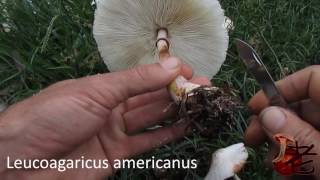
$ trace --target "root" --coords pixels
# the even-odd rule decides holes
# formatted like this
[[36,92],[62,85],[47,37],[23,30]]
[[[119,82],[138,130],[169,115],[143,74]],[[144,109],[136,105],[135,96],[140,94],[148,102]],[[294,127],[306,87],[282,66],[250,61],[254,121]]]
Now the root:
[[179,119],[184,119],[189,121],[193,128],[199,132],[203,136],[208,137],[215,137],[223,130],[227,128],[232,128],[235,124],[235,120],[234,116],[236,111],[242,107],[240,101],[237,97],[233,96],[228,92],[222,88],[206,86],[202,86],[195,89],[184,95],[182,100],[179,105]]

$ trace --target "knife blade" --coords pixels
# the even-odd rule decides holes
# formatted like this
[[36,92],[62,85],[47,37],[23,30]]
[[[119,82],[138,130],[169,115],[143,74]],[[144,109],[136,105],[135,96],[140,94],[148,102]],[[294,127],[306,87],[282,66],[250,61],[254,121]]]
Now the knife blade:
[[252,47],[252,46],[245,42],[239,39],[236,39],[236,46],[240,57],[246,66],[248,70],[255,78],[261,87],[263,91],[267,97],[271,106],[278,106],[286,108],[288,108],[288,105],[284,98],[276,86],[274,81],[272,77],[268,71],[260,57]]

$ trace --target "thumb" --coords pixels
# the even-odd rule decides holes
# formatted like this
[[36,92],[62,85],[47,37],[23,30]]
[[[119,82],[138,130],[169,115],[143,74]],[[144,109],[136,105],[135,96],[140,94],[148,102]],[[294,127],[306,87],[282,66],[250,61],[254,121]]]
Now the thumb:
[[263,128],[270,138],[271,138],[276,134],[280,133],[288,136],[296,140],[299,144],[308,145],[314,144],[317,149],[320,145],[320,133],[312,126],[292,112],[288,110],[278,107],[269,107],[263,111],[260,115],[260,122]]
[[320,133],[312,126],[305,121],[304,121],[294,113],[288,110],[278,107],[269,107],[263,111],[260,115],[260,122],[267,135],[271,138],[276,134],[280,133],[296,140],[299,144],[303,146],[307,146],[314,145],[314,149],[311,149],[312,153],[317,153],[317,156],[309,156],[304,159],[304,163],[309,160],[313,160],[313,166],[315,171],[313,175],[320,177],[320,156],[319,158],[320,150]]
[[85,78],[84,82],[85,86],[90,86],[95,92],[99,92],[99,95],[102,95],[104,102],[108,102],[108,108],[114,108],[115,106],[131,97],[145,93],[150,92],[156,91],[160,89],[164,88],[171,82],[179,75],[181,74],[182,68],[182,63],[180,59],[173,57],[167,59],[158,63],[139,66],[123,71],[109,73],[101,75],[97,75]]

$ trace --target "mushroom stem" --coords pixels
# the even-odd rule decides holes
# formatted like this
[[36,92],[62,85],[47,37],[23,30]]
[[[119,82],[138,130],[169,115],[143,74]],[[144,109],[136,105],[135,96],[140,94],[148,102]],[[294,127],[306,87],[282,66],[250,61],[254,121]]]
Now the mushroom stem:
[[[179,104],[182,100],[185,94],[192,91],[194,89],[200,87],[200,85],[192,83],[187,81],[187,79],[180,75],[174,80],[174,81],[169,84],[168,88],[171,95],[176,104]],[[166,58],[170,57],[169,46],[170,48],[170,43],[168,39],[168,33],[167,29],[162,28],[158,30],[157,34],[157,38],[156,45],[159,52],[159,57],[160,61],[164,61],[167,60]]]
[[274,158],[272,162],[274,163],[279,162],[284,159],[288,144],[290,143],[294,143],[295,141],[294,139],[287,137],[281,134],[276,134],[274,137],[275,140],[279,142],[280,146],[280,149],[278,154],[276,158]]
[[277,156],[272,162],[278,162],[280,161],[284,158],[287,146],[287,140],[285,139],[280,139],[280,150],[278,155]]

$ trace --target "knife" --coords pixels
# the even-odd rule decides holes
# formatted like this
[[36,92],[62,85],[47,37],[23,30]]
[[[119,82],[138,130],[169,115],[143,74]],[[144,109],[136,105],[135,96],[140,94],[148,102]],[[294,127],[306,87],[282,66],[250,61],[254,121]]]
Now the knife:
[[239,39],[236,39],[236,46],[240,57],[246,66],[249,72],[251,72],[261,87],[263,91],[267,97],[271,106],[279,106],[284,108],[288,108],[288,105],[284,98],[276,86],[274,81],[272,77],[266,68],[260,57],[252,47],[252,46],[245,42]]

